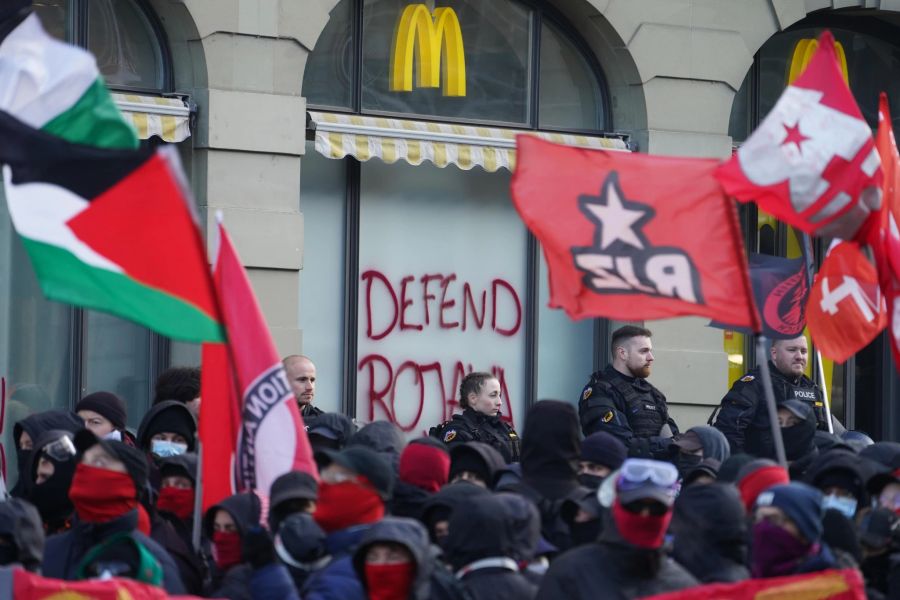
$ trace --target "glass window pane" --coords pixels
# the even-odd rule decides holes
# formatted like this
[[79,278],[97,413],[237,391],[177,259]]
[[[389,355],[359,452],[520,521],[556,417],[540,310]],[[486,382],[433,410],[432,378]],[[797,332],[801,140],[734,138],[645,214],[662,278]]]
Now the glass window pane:
[[128,414],[127,425],[135,429],[149,406],[150,380],[150,331],[132,323],[104,313],[86,311],[83,395],[102,390],[113,392],[122,398],[126,403]]
[[750,84],[751,76],[749,71],[740,88],[734,98],[730,117],[728,134],[732,137],[733,142],[741,142],[745,140],[752,129],[751,119]]
[[12,485],[17,479],[15,443],[12,436],[14,424],[31,414],[53,408],[64,409],[69,408],[72,383],[70,373],[72,356],[71,349],[72,310],[69,306],[45,300],[36,280],[28,257],[18,236],[11,227],[2,186],[0,186],[0,250],[0,378],[6,391],[6,405],[0,438],[7,465],[7,479]]
[[572,321],[563,310],[548,308],[549,290],[548,273],[545,259],[542,252],[539,270],[538,327],[538,370],[537,399],[560,399],[577,405],[582,390],[593,370],[594,358],[594,321],[590,319]]
[[462,374],[471,370],[496,372],[504,394],[502,411],[521,426],[524,409],[524,314],[526,267],[526,231],[509,200],[509,172],[492,173],[402,164],[387,165],[377,160],[362,164],[358,333],[359,344],[357,418],[361,421],[390,418],[411,435],[421,434],[453,413]]
[[330,20],[320,35],[305,67],[303,82],[303,94],[307,99],[308,104],[317,106],[352,109],[353,105],[353,91],[354,65],[356,58],[354,39],[353,12],[354,4],[353,0],[343,0],[330,12]]
[[[393,45],[401,15],[409,4],[408,0],[364,0],[363,34],[362,111],[382,111],[464,119],[525,124],[529,119],[531,11],[512,0],[448,0],[440,4],[454,9],[459,21],[465,54],[466,95],[461,97],[445,96],[442,88],[418,87],[414,79],[411,91],[392,91],[389,86]],[[421,69],[418,59],[414,57],[414,69]]]
[[597,78],[579,50],[554,27],[546,23],[542,24],[540,47],[540,77],[539,128],[578,129],[602,129],[602,102]]
[[344,308],[344,255],[346,188],[346,161],[327,159],[314,150],[313,143],[309,142],[301,166],[301,184],[300,207],[304,221],[304,263],[300,275],[300,314],[299,321],[303,336],[303,353],[311,358],[316,365],[317,375],[315,405],[326,411],[341,411],[343,370]]
[[162,53],[159,40],[150,22],[139,6],[130,0],[91,0],[88,4],[88,32],[87,47],[96,57],[99,70],[109,85],[162,91],[164,86]]
[[72,39],[72,34],[70,24],[70,14],[71,0],[34,0],[33,5],[34,11],[40,19],[45,30],[52,36],[60,40],[66,41]]

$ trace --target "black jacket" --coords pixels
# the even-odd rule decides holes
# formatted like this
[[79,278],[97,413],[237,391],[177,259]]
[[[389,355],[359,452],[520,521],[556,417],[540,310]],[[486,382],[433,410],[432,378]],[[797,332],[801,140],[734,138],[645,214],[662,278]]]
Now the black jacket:
[[[39,510],[46,534],[50,535],[64,531],[70,527],[74,514],[74,507],[68,496],[68,492],[73,478],[76,466],[75,456],[61,462],[48,455],[46,457],[54,466],[54,474],[41,484],[34,483],[39,462],[40,454],[32,454],[27,473],[30,482],[27,498]],[[49,430],[44,432],[35,440],[34,447],[36,452],[67,433],[62,430]],[[27,475],[22,473],[22,478]]]
[[[423,506],[420,520],[425,524],[429,531],[429,535],[433,535],[433,527],[436,522],[449,521],[457,507],[467,507],[479,502],[481,498],[490,496],[490,492],[484,488],[466,481],[459,481],[444,487],[425,502]],[[432,541],[436,543],[440,541],[432,537]]]
[[347,440],[347,447],[358,445],[366,447],[380,454],[390,462],[396,475],[399,471],[399,459],[406,442],[402,432],[396,425],[388,421],[375,421],[364,426]]
[[445,547],[445,558],[469,591],[474,600],[526,600],[534,597],[538,587],[519,572],[518,565],[533,558],[540,533],[540,520],[536,510],[528,501],[514,494],[499,494],[484,497],[470,503],[464,511],[459,511],[451,518],[449,535]]
[[520,442],[519,437],[514,428],[498,416],[485,415],[467,407],[462,413],[454,414],[451,419],[431,428],[429,432],[430,436],[439,439],[449,446],[470,441],[477,441],[486,443],[499,451],[507,463],[516,462],[520,459]]
[[668,425],[673,435],[678,433],[678,428],[673,419],[669,417],[665,396],[645,379],[627,376],[608,365],[603,370],[593,373],[588,383],[583,389],[578,405],[578,409],[583,435],[587,436],[598,431],[605,431],[619,438],[628,448],[630,456],[636,457],[666,459],[671,438],[660,434],[663,427]]
[[17,498],[10,498],[0,504],[0,536],[7,537],[16,547],[15,562],[20,564],[29,571],[35,572],[39,570],[42,562],[45,543],[45,537],[40,517],[35,508],[25,501]]
[[97,524],[82,522],[76,522],[70,530],[47,539],[43,557],[42,576],[67,580],[75,580],[80,561],[91,548],[118,533],[127,532],[156,558],[163,570],[163,586],[169,594],[186,594],[185,589],[181,580],[178,569],[169,554],[156,542],[137,530],[137,510],[133,510],[125,515],[107,523]]
[[433,495],[425,490],[401,480],[397,480],[394,486],[391,500],[389,504],[389,511],[392,516],[405,517],[419,519],[423,508],[426,502]]
[[51,430],[63,430],[75,433],[84,428],[84,421],[73,412],[57,410],[50,410],[31,415],[14,424],[13,431],[13,437],[16,452],[18,472],[18,481],[10,491],[11,496],[26,498],[33,482],[29,469],[31,465],[33,450],[20,450],[19,440],[23,432],[28,433],[33,443],[38,441],[42,434]]
[[[220,503],[209,508],[205,514],[203,524],[203,531],[208,539],[212,539],[215,516],[219,509],[229,512],[242,538],[242,540],[251,527],[259,526],[261,515],[261,504],[259,498],[253,493],[240,493],[228,497]],[[213,593],[207,593],[207,597],[226,598],[233,600],[245,600],[251,597],[249,586],[252,569],[248,563],[240,563],[223,572],[217,569],[213,574],[210,589]]]
[[611,516],[607,516],[600,538],[597,543],[579,546],[557,557],[551,564],[541,583],[537,596],[538,600],[598,600],[629,599],[675,591],[699,585],[698,581],[686,570],[659,550],[643,550],[629,544],[622,539]]

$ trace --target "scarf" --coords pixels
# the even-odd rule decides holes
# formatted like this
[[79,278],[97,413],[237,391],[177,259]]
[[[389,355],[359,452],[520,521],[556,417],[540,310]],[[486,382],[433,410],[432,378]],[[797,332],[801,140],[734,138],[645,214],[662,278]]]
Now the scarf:
[[665,514],[658,516],[650,515],[646,516],[630,512],[622,506],[617,498],[613,505],[613,517],[620,535],[624,540],[633,545],[645,549],[657,549],[662,546],[667,529],[672,517],[672,510],[668,510]]
[[390,564],[365,564],[365,578],[369,600],[408,600],[412,587],[416,570],[415,565],[411,562]]
[[109,522],[137,508],[137,494],[134,483],[129,474],[90,466],[80,463],[76,467],[69,493],[70,498],[80,519],[86,522],[95,523]]
[[326,533],[331,533],[354,525],[367,524],[380,520],[384,515],[385,510],[383,501],[375,490],[366,485],[351,481],[346,481],[335,484],[320,482],[317,505],[314,519]]
[[157,502],[157,510],[171,513],[183,520],[190,518],[194,510],[194,490],[191,488],[178,488],[170,486],[166,486],[161,488]]

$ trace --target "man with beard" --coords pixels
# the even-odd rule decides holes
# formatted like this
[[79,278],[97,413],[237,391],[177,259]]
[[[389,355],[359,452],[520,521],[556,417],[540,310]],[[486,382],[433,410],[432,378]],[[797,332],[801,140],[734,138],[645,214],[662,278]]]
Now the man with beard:
[[585,436],[598,431],[605,431],[619,438],[628,448],[629,456],[651,458],[666,458],[673,435],[678,433],[677,424],[669,417],[665,396],[647,381],[654,358],[652,353],[651,332],[645,328],[628,325],[613,331],[611,346],[612,362],[605,369],[593,373],[579,400],[579,414],[582,430]]
[[308,357],[301,355],[289,355],[282,360],[289,383],[298,403],[302,418],[307,419],[322,415],[323,411],[314,405],[316,382],[316,369],[314,364]]
[[[730,444],[732,454],[743,452],[759,455],[758,448],[770,445],[771,429],[759,365],[733,384],[710,421],[715,419],[714,426],[724,433]],[[776,405],[780,407],[788,400],[797,400],[810,406],[814,411],[819,430],[827,430],[827,417],[821,390],[804,373],[808,360],[808,344],[804,335],[794,339],[773,341],[771,352],[771,359],[769,365]],[[841,433],[845,430],[838,421],[833,418],[834,433]]]

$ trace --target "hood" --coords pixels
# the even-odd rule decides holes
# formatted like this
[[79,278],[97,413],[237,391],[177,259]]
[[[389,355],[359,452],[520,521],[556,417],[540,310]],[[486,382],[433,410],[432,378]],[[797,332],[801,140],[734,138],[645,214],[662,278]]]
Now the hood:
[[29,485],[27,499],[38,509],[41,519],[46,522],[50,528],[55,528],[60,521],[64,521],[71,516],[74,507],[68,496],[68,491],[71,486],[77,463],[77,458],[73,455],[67,460],[60,461],[47,454],[46,458],[55,465],[53,475],[40,485],[35,483],[38,464],[41,456],[40,450],[63,436],[68,436],[72,439],[71,432],[63,430],[50,430],[42,433],[37,439],[34,444],[35,451],[30,458],[27,474]]
[[900,443],[887,441],[879,441],[861,450],[859,454],[860,456],[881,464],[893,470],[900,469]]
[[27,432],[33,441],[37,440],[43,432],[51,430],[63,430],[75,433],[84,428],[84,421],[73,412],[58,410],[50,410],[31,415],[15,424],[13,430],[17,451],[19,446],[18,441],[22,431]]
[[866,483],[873,477],[883,471],[884,467],[880,464],[847,450],[834,449],[820,454],[809,466],[804,475],[804,481],[814,487],[818,487],[823,481],[827,481],[830,475],[840,472],[847,474],[852,479],[857,481],[862,494],[858,499],[860,507],[868,504],[868,496],[866,492]]
[[390,542],[400,544],[408,549],[416,566],[416,573],[413,585],[413,598],[429,598],[430,580],[434,564],[431,559],[429,538],[425,529],[421,523],[413,519],[398,517],[387,517],[373,525],[366,531],[352,557],[353,566],[360,581],[365,588],[364,564],[366,551],[375,543]]
[[208,509],[204,517],[203,526],[205,535],[210,539],[212,538],[215,515],[218,510],[225,510],[231,515],[242,537],[250,528],[261,524],[261,501],[255,493],[250,492],[232,495]]
[[703,447],[703,457],[718,460],[720,464],[730,457],[730,447],[727,439],[721,431],[713,427],[707,426],[697,426],[689,429],[688,431],[693,432],[698,436]]
[[691,536],[702,538],[705,543],[741,543],[745,540],[747,532],[746,513],[740,496],[736,488],[732,485],[713,483],[714,484],[690,486],[682,490],[675,502],[671,527],[674,533],[684,532]]
[[196,488],[196,478],[198,466],[198,456],[194,453],[188,452],[183,454],[160,459],[159,464],[161,478],[173,475],[182,475],[187,477],[193,482]]
[[484,497],[491,496],[490,492],[484,488],[465,481],[461,481],[447,485],[432,496],[423,504],[420,520],[430,528],[434,521],[447,520],[459,504],[468,506],[476,503]]
[[15,498],[10,498],[0,504],[0,535],[11,537],[15,543],[18,551],[17,555],[18,561],[30,571],[36,571],[40,566],[43,558],[44,540],[44,531],[39,513],[29,502]]
[[363,427],[349,438],[346,446],[362,445],[380,454],[389,460],[395,473],[399,472],[399,463],[400,455],[405,445],[405,440],[401,431],[396,425],[387,421],[375,421]]
[[509,493],[484,496],[467,504],[465,510],[455,512],[450,519],[448,537],[444,546],[445,556],[455,571],[475,561],[490,557],[507,557],[519,562],[531,560],[534,556],[540,535],[540,518],[535,506],[523,497]]
[[580,455],[580,431],[578,417],[572,405],[564,402],[552,400],[544,400],[537,403],[530,409],[526,418],[522,441],[521,461],[523,480],[541,494],[550,499],[558,499],[566,496],[578,487],[577,474],[577,466]]
[[450,450],[450,454],[449,477],[451,478],[459,472],[460,460],[464,461],[467,455],[477,457],[485,466],[488,478],[486,482],[488,486],[492,486],[495,482],[497,475],[506,467],[506,463],[501,453],[488,444],[481,442],[470,441],[462,444],[455,444]]
[[149,452],[152,435],[158,432],[156,421],[161,418],[173,419],[178,422],[179,428],[191,432],[188,441],[188,452],[195,451],[195,446],[197,427],[196,419],[186,405],[176,400],[167,400],[152,406],[141,421],[137,435],[137,447]]

